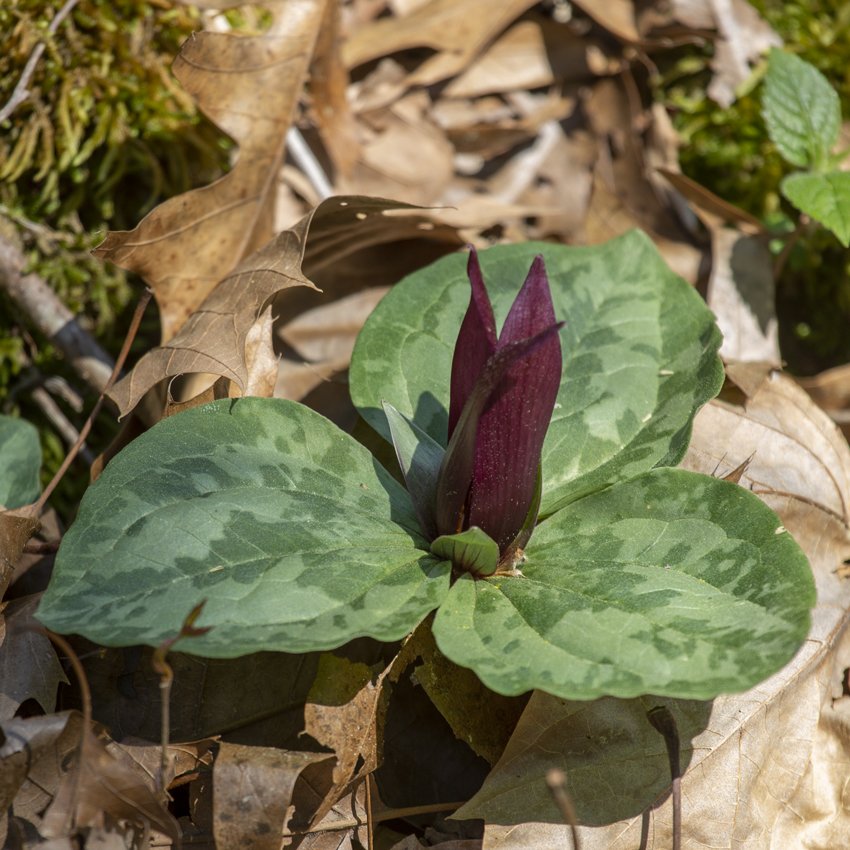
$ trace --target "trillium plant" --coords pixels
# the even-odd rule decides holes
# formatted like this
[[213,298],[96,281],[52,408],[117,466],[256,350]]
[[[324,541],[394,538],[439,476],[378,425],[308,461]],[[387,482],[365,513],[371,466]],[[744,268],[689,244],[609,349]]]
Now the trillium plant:
[[218,401],[163,420],[115,457],[84,498],[76,521],[63,540],[38,616],[51,630],[80,633],[104,645],[158,644],[175,635],[192,607],[207,600],[198,625],[213,628],[181,646],[191,653],[227,658],[264,650],[303,652],[331,649],[360,636],[398,641],[428,618],[440,651],[501,694],[517,694],[536,688],[570,699],[651,694],[701,699],[750,687],[789,661],[806,636],[815,591],[806,558],[774,513],[749,491],[732,483],[674,468],[687,448],[694,415],[720,389],[719,332],[699,296],[666,266],[648,239],[636,231],[602,246],[575,248],[544,244],[507,246],[449,256],[399,282],[378,306],[360,333],[349,372],[352,398],[385,465],[351,436],[306,407],[289,401],[251,398]]

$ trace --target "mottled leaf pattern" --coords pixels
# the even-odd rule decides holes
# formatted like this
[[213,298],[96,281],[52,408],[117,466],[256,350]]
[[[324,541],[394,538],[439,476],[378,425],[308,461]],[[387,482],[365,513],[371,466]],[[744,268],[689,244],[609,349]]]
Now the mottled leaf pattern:
[[808,631],[810,609],[816,598],[807,559],[771,510],[746,490],[730,483],[678,470],[658,469],[574,503],[540,525],[529,543],[522,577],[463,578],[455,583],[437,615],[433,629],[440,649],[456,663],[473,668],[486,685],[501,694],[518,694],[534,688],[571,699],[592,699],[606,694],[627,697],[648,693],[705,699],[726,691],[742,691],[765,678],[791,659]]
[[165,419],[119,454],[85,495],[80,511],[58,554],[54,577],[38,612],[39,620],[55,631],[80,633],[104,645],[155,644],[176,633],[189,610],[202,599],[208,600],[198,625],[215,628],[186,644],[186,650],[200,655],[231,657],[262,650],[307,651],[334,647],[363,634],[387,641],[402,637],[439,603],[447,590],[449,567],[428,554],[407,494],[360,445],[318,414],[289,401],[250,398],[217,402]]
[[[659,465],[678,463],[686,449],[695,410],[719,390],[723,371],[716,354],[721,340],[712,316],[696,293],[667,267],[648,238],[636,230],[604,245],[578,248],[538,243],[493,247],[478,255],[499,326],[528,272],[530,258],[540,252],[545,259],[557,318],[567,323],[560,333],[564,362],[560,391],[543,450],[543,502],[540,513],[545,516],[576,498]],[[460,253],[445,258],[402,281],[387,295],[367,322],[355,348],[350,376],[352,396],[363,416],[385,437],[389,436],[380,401],[385,398],[445,446],[452,351],[469,298],[465,254]]]
[[37,429],[27,421],[15,417],[0,415],[0,506],[12,509],[34,502],[40,494],[39,475],[41,463],[41,448]]

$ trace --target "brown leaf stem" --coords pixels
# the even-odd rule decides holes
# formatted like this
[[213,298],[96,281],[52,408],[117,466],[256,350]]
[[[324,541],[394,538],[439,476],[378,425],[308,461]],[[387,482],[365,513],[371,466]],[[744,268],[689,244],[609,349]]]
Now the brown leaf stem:
[[577,815],[573,801],[566,787],[566,775],[564,771],[553,767],[546,773],[546,782],[555,803],[559,810],[564,821],[570,828],[573,850],[580,850],[580,837],[578,831]]
[[652,726],[663,736],[667,750],[672,781],[673,829],[673,850],[681,850],[681,781],[680,758],[680,741],[676,721],[671,711],[665,706],[657,706],[647,711],[647,717]]
[[37,504],[37,511],[41,511],[52,493],[82,447],[91,430],[93,423],[103,404],[106,393],[114,383],[121,371],[129,353],[130,348],[138,330],[142,317],[151,297],[151,291],[146,289],[142,294],[136,307],[132,320],[122,347],[111,374],[83,426],[76,441],[69,451],[60,467],[43,492]]

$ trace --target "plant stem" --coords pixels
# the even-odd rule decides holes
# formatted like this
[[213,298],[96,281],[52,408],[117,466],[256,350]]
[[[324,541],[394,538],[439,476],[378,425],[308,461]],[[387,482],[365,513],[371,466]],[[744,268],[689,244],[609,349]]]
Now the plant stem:
[[673,833],[673,850],[681,850],[681,781],[680,758],[680,741],[675,718],[670,710],[665,706],[657,706],[647,711],[647,717],[652,726],[663,736],[666,745],[672,781]]
[[547,771],[546,782],[555,803],[560,811],[563,820],[570,828],[573,850],[580,850],[580,837],[578,831],[577,815],[573,801],[567,790],[566,783],[567,777],[563,770],[554,768]]

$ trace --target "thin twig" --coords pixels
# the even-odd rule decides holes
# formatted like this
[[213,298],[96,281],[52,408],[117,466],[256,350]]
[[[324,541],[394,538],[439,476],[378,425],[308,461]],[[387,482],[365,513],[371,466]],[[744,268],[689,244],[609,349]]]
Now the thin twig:
[[673,829],[673,850],[680,850],[681,846],[681,779],[680,756],[680,741],[676,721],[671,711],[665,706],[657,706],[647,711],[647,717],[650,723],[664,738],[669,761],[672,783]]
[[310,181],[320,200],[325,200],[334,194],[332,185],[319,162],[299,131],[296,127],[291,126],[286,135],[286,146],[289,153]]
[[546,773],[546,782],[548,787],[565,823],[569,826],[574,850],[580,850],[580,837],[578,831],[578,824],[577,815],[573,801],[566,788],[566,775],[564,771],[553,767]]
[[91,430],[94,420],[101,408],[105,398],[105,393],[110,389],[120,372],[129,353],[130,348],[137,332],[143,315],[152,295],[151,291],[146,289],[142,294],[137,305],[126,337],[109,379],[99,396],[90,414],[80,431],[79,437],[66,456],[61,466],[43,492],[37,504],[39,513],[66,472]]
[[54,554],[59,549],[59,541],[43,541],[30,539],[24,546],[23,552],[27,554],[46,555]]
[[166,776],[169,768],[168,751],[170,740],[170,698],[174,675],[172,667],[167,663],[166,656],[180,639],[200,636],[209,632],[212,627],[195,627],[194,624],[202,611],[206,600],[203,600],[192,609],[183,622],[180,631],[174,636],[163,641],[154,651],[151,663],[154,670],[160,677],[161,709],[161,755],[159,771],[156,782],[158,790],[164,794],[166,786]]
[[[73,424],[67,418],[59,406],[43,387],[36,387],[31,394],[32,399],[41,410],[65,443],[70,446],[74,446],[78,440],[80,435]],[[78,453],[81,459],[89,466],[94,462],[94,457],[83,440]]]
[[0,285],[14,302],[26,315],[28,320],[57,347],[87,384],[97,391],[103,389],[110,374],[112,362],[110,357],[88,332],[81,327],[72,313],[43,278],[34,273],[23,274],[27,261],[22,251],[8,239],[0,236]]
[[[33,50],[25,66],[21,76],[8,101],[0,111],[0,122],[6,120],[18,106],[29,97],[30,92],[27,87],[46,46],[45,41],[40,41]],[[66,0],[65,4],[60,8],[48,26],[47,31],[48,35],[53,35],[64,20],[79,0]]]

